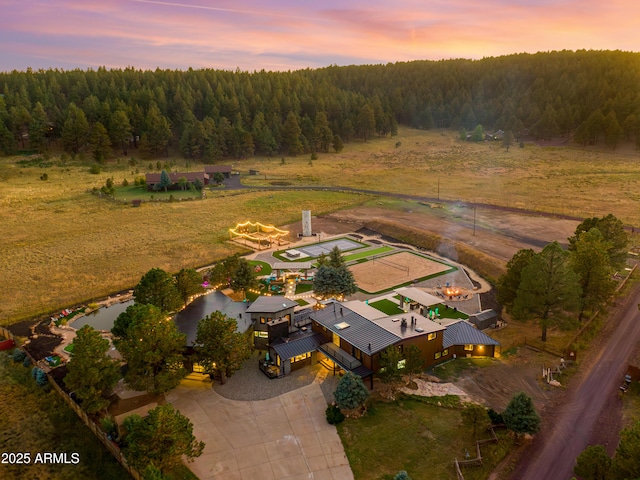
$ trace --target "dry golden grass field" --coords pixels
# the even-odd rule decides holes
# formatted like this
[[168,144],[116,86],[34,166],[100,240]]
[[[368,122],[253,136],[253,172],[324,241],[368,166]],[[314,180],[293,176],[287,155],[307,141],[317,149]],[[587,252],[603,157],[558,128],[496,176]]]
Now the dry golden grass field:
[[[3,228],[0,244],[0,323],[6,324],[132,287],[149,268],[158,267],[171,271],[207,264],[242,248],[226,243],[228,228],[239,221],[253,220],[280,225],[300,220],[300,210],[310,209],[314,215],[362,204],[372,197],[321,191],[276,192],[214,191],[204,200],[165,203],[147,203],[138,208],[102,199],[88,193],[91,188],[101,186],[110,175],[118,185],[125,177],[132,183],[135,170],[123,160],[110,162],[103,174],[89,175],[88,163],[68,162],[63,165],[55,155],[50,167],[18,165],[22,157],[0,158],[0,224]],[[508,153],[497,143],[474,144],[459,142],[456,132],[445,131],[427,132],[401,128],[398,137],[351,143],[339,154],[319,154],[319,158],[310,162],[308,154],[294,158],[255,158],[231,162],[247,186],[282,184],[342,186],[390,192],[434,196],[444,199],[459,199],[583,216],[614,214],[627,224],[640,226],[640,155],[630,147],[612,151],[574,147],[540,147],[528,143],[525,148],[512,147]],[[185,170],[185,159],[177,159],[173,169]],[[141,176],[148,167],[149,159],[138,164]],[[249,169],[259,169],[260,175],[248,175]],[[192,163],[187,169],[193,171],[202,168]],[[44,172],[50,177],[46,182],[39,179]]]
[[460,141],[455,131],[423,131],[400,128],[399,136],[348,145],[340,154],[319,154],[319,159],[309,164],[309,157],[286,158],[283,166],[280,158],[265,159],[255,158],[234,163],[234,167],[243,173],[254,167],[268,175],[247,176],[243,181],[249,185],[264,185],[280,181],[309,185],[335,185],[436,197],[438,193],[442,199],[471,201],[579,216],[599,216],[613,213],[626,224],[640,226],[640,153],[628,144],[614,151],[601,148],[572,146],[542,147],[527,142],[524,149],[514,145],[507,152],[499,141],[475,143]]
[[133,287],[146,271],[157,266],[173,273],[181,268],[201,266],[238,251],[243,247],[228,244],[228,228],[241,221],[250,220],[279,225],[298,220],[302,209],[310,209],[316,214],[349,206],[365,201],[370,197],[329,192],[208,192],[208,199],[170,203],[146,203],[137,208],[99,198],[85,191],[97,181],[94,176],[72,167],[67,173],[54,167],[47,169],[50,181],[39,181],[40,170],[29,168],[21,169],[0,183],[0,223],[3,227],[0,249],[0,322],[4,324]]

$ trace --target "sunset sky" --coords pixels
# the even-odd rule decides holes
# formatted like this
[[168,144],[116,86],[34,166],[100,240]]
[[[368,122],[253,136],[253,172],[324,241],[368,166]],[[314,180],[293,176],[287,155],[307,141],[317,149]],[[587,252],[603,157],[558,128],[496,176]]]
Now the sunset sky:
[[77,0],[0,0],[0,71],[47,68],[134,67],[143,69],[168,68],[174,69],[203,68],[254,70],[282,70],[339,65],[382,63],[420,59],[478,58],[514,53],[569,49],[640,51],[640,2],[636,0],[317,0],[227,0],[217,1],[195,0]]

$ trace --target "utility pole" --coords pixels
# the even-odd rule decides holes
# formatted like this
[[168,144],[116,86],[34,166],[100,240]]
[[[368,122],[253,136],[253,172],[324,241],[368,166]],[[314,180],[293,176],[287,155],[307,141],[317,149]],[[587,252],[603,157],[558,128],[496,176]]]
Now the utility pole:
[[475,236],[476,232],[476,205],[474,205],[474,211],[473,232],[473,236]]

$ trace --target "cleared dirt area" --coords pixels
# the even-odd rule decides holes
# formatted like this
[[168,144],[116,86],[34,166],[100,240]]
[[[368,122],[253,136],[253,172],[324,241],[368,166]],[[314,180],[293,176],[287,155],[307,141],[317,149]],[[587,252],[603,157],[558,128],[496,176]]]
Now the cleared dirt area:
[[349,267],[355,278],[357,285],[366,292],[374,293],[400,285],[409,281],[449,270],[450,266],[430,260],[425,257],[407,252],[402,252],[382,257],[374,258],[365,262],[353,265]]

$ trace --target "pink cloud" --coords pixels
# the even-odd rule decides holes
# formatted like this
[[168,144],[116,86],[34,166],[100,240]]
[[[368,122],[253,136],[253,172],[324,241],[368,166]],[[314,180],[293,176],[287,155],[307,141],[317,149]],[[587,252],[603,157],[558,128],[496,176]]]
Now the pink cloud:
[[293,1],[246,0],[209,2],[202,0],[175,1],[153,0],[76,1],[68,0],[61,2],[4,0],[0,23],[0,70],[14,68],[7,59],[33,59],[37,66],[56,66],[60,64],[127,66],[179,68],[208,66],[217,68],[280,69],[321,66],[331,63],[380,63],[418,59],[433,59],[457,57],[473,58],[517,52],[565,49],[639,49],[636,21],[640,16],[640,2],[625,0],[598,2],[594,0],[495,0],[480,3],[469,0],[430,1],[404,0],[385,2],[378,0],[326,0],[322,3]]

